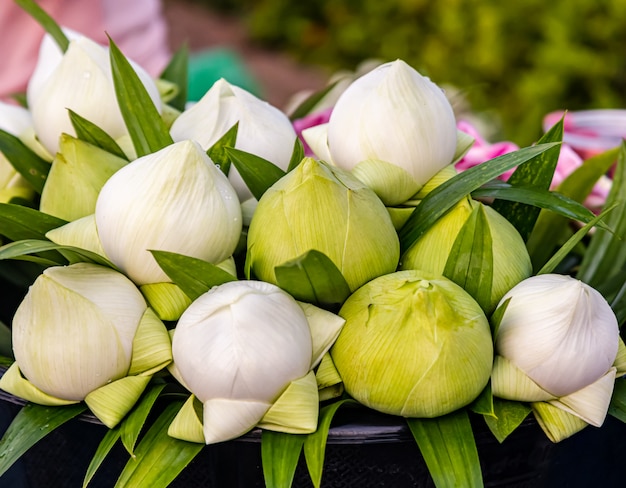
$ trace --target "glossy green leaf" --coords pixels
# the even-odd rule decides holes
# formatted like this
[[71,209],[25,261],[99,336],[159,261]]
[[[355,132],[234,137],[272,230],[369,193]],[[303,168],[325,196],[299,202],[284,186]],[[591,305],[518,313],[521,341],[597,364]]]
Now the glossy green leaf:
[[69,45],[69,41],[59,26],[49,14],[45,11],[33,0],[15,0],[15,2],[43,27],[46,32],[48,32],[58,45],[62,52],[66,51]]
[[155,152],[173,143],[172,139],[159,113],[141,81],[129,62],[111,39],[109,38],[111,67],[118,104],[137,155],[139,157]]
[[260,157],[250,153],[233,148],[226,148],[227,153],[244,181],[254,197],[258,200],[262,197],[263,193],[277,181],[286,174],[282,169],[270,162]]
[[183,404],[180,400],[169,404],[151,426],[134,451],[134,456],[128,461],[115,485],[116,488],[166,488],[180,473],[200,452],[205,445],[174,439],[167,434],[168,427]]
[[598,228],[592,237],[576,277],[602,292],[604,283],[612,278],[621,274],[622,279],[626,279],[623,272],[626,267],[626,220],[624,216],[626,212],[626,143],[623,142],[620,148],[618,159],[613,178],[613,184],[606,201],[605,207],[619,206],[607,216],[604,221],[607,226],[612,228],[614,232],[609,232],[603,229]]
[[310,95],[302,102],[295,109],[290,116],[291,121],[296,120],[310,114],[311,112],[320,101],[337,85],[338,81],[336,81],[315,92]]
[[93,477],[106,458],[109,453],[115,445],[120,436],[120,427],[119,425],[114,428],[107,431],[90,462],[83,482],[83,488],[86,488]]
[[123,159],[128,159],[122,150],[112,137],[99,127],[70,109],[68,109],[70,119],[78,139],[82,140],[102,149],[114,155]]
[[227,147],[234,148],[237,138],[239,121],[237,122],[215,143],[207,150],[207,154],[227,177],[230,170],[231,161],[229,155],[226,150]]
[[423,419],[409,418],[407,422],[437,488],[458,487],[482,487],[483,483],[480,463],[475,441],[468,414],[462,409],[450,414],[432,419]]
[[295,138],[294,146],[290,160],[287,172],[289,172],[297,167],[304,158],[305,157],[305,153],[303,144],[300,138]]
[[484,310],[490,308],[493,277],[493,263],[492,240],[491,233],[483,205],[476,205],[457,235],[444,268],[443,275],[456,283],[468,292]]
[[550,149],[556,147],[559,143],[542,144],[526,148],[496,158],[469,169],[444,182],[428,194],[415,209],[399,232],[402,253],[409,249],[433,224],[462,198],[495,178],[509,169],[535,159]]
[[159,265],[174,283],[192,300],[194,300],[214,286],[228,282],[237,280],[237,278],[213,264],[199,259],[171,252],[152,250],[151,252]]
[[78,404],[60,407],[49,407],[32,404],[26,404],[18,413],[11,423],[0,441],[0,476],[6,472],[25,452],[51,432],[68,421],[86,410],[86,405]]
[[[572,232],[570,219],[554,212],[542,211],[527,242],[527,248],[531,257],[534,270],[538,270],[550,257],[556,248],[565,241]],[[571,173],[556,189],[559,193],[576,201],[582,203],[591,192],[593,187],[600,177],[606,174],[617,158],[618,147],[586,160],[584,164]]]
[[[26,255],[41,253],[48,251],[57,251],[63,255],[71,264],[78,262],[91,262],[118,270],[112,263],[105,258],[97,254],[90,251],[70,246],[59,245],[47,240],[41,240],[29,239],[10,243],[0,247],[0,260],[7,259],[17,259]],[[62,261],[55,264],[65,264]]]
[[622,328],[626,323],[626,280],[624,280],[624,276],[626,276],[626,264],[621,270],[621,272],[616,274],[605,282],[603,283],[602,290],[617,318],[619,326]]
[[301,434],[292,434],[263,430],[261,442],[261,454],[265,486],[268,488],[291,488],[297,466],[306,436]]
[[133,409],[123,421],[121,425],[121,429],[120,433],[123,444],[128,452],[132,455],[139,435],[154,404],[165,386],[165,383],[155,385],[145,392],[142,396],[140,400]]
[[611,400],[609,407],[608,413],[614,417],[626,423],[626,379],[622,377],[616,380]]
[[[540,190],[548,190],[552,181],[560,152],[560,146],[556,146],[548,150],[532,161],[519,165],[507,181],[514,187]],[[541,210],[532,203],[518,200],[500,200],[501,196],[496,196],[497,199],[493,202],[492,207],[503,216],[518,230],[524,241],[527,241]],[[561,143],[563,135],[563,118],[559,123],[555,124],[551,129],[542,136],[538,143]]]
[[304,453],[308,471],[315,488],[320,488],[322,479],[326,445],[329,431],[333,417],[339,408],[347,403],[356,405],[355,400],[345,399],[327,405],[320,409],[319,415],[318,428],[314,433],[307,435],[304,444]]
[[51,230],[66,224],[67,221],[30,208],[12,204],[0,203],[0,234],[11,240],[16,241],[24,239],[45,239],[45,234]]
[[297,258],[284,263],[275,268],[275,274],[278,285],[298,300],[316,304],[323,308],[338,309],[350,294],[350,289],[342,274],[331,260],[324,254],[315,250],[310,250]]
[[501,443],[518,427],[531,411],[530,406],[521,402],[505,400],[498,398],[494,398],[494,408],[495,416],[484,416],[485,422],[498,441]]
[[159,77],[176,84],[178,88],[178,92],[174,98],[169,101],[171,106],[180,111],[184,111],[187,102],[188,94],[188,79],[189,49],[187,44],[183,44],[174,54],[166,67]]
[[23,178],[30,183],[37,193],[41,193],[51,166],[50,163],[41,158],[29,148],[17,137],[5,131],[0,129],[0,151]]

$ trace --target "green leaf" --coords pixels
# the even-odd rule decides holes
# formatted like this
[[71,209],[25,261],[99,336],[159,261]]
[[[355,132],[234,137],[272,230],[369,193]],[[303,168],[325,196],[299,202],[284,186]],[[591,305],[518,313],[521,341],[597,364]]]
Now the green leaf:
[[542,144],[512,152],[478,165],[463,172],[444,182],[428,194],[415,209],[399,233],[402,254],[412,246],[433,224],[462,198],[511,168],[533,160],[552,148],[558,146],[558,142],[549,144]]
[[0,129],[0,151],[23,178],[30,183],[35,190],[40,194],[42,192],[44,184],[51,167],[50,163],[41,158],[29,148],[17,137],[5,131]]
[[51,230],[66,224],[68,222],[58,218],[30,208],[12,204],[0,203],[0,234],[11,240],[16,241],[24,239],[45,239],[45,234]]
[[447,415],[431,419],[423,419],[409,418],[407,422],[437,488],[452,487],[483,487],[483,482],[479,458],[469,418],[467,412],[463,409]]
[[123,159],[128,159],[122,150],[112,137],[99,127],[70,109],[68,109],[69,114],[72,125],[76,133],[77,138],[89,143]]
[[[98,264],[118,270],[118,268],[105,258],[97,254],[90,251],[70,246],[59,245],[49,241],[43,240],[28,239],[10,243],[0,247],[0,260],[7,259],[16,259],[25,255],[34,254],[50,251],[58,251],[72,264],[79,262],[89,262]],[[54,264],[62,265],[66,263],[58,262]]]
[[[530,188],[537,190],[548,190],[552,181],[560,152],[560,146],[555,146],[547,151],[531,162],[524,163],[517,168],[508,180],[508,183],[515,187]],[[519,232],[526,243],[538,217],[540,210],[531,203],[520,201],[507,201],[495,200],[492,205],[494,209],[506,218]],[[561,142],[563,135],[563,118],[559,123],[555,124],[549,131],[545,133],[539,141],[538,144]]]
[[318,91],[314,93],[309,96],[302,102],[295,109],[290,116],[291,121],[302,118],[311,113],[311,112],[315,107],[337,84],[341,80],[337,80]]
[[229,155],[226,150],[227,147],[232,148],[235,146],[238,132],[238,128],[239,122],[236,122],[222,137],[207,150],[207,154],[227,177],[229,172],[231,163]]
[[564,258],[565,258],[571,253],[574,248],[591,229],[598,224],[601,220],[605,218],[608,213],[615,208],[615,204],[614,206],[606,209],[599,215],[594,218],[581,228],[573,235],[568,240],[548,261],[536,274],[543,274],[552,273]]
[[122,442],[126,449],[132,456],[139,435],[152,408],[160,393],[166,385],[163,383],[154,386],[147,391],[133,409],[124,420],[121,426],[121,436]]
[[491,300],[493,276],[493,259],[491,234],[484,207],[480,204],[475,206],[470,215],[459,232],[454,242],[444,269],[443,275],[456,283],[471,295],[484,310],[488,309],[491,305]]
[[626,423],[626,379],[623,377],[616,380],[612,396],[611,402],[609,406],[608,413],[614,417]]
[[119,425],[114,428],[107,431],[90,462],[83,482],[83,488],[86,488],[99,468],[101,466],[105,459],[120,437],[120,427]]
[[[559,244],[565,241],[572,232],[570,219],[559,214],[542,210],[527,243],[527,247],[535,270],[539,269],[550,257]],[[576,201],[582,203],[591,192],[595,184],[601,176],[605,175],[617,158],[618,147],[586,160],[584,164],[571,173],[556,189],[559,193]]]
[[292,484],[299,459],[306,436],[299,434],[292,434],[263,430],[261,442],[261,453],[265,486],[268,488],[290,488]]
[[499,305],[493,313],[490,318],[490,325],[492,332],[492,336],[495,341],[501,321],[511,299],[509,296],[503,303]]
[[470,407],[472,412],[482,415],[495,416],[494,403],[494,399],[491,388],[491,383],[489,382],[478,397],[471,403]]
[[355,405],[358,404],[353,400],[345,399],[333,403],[320,409],[318,427],[314,433],[308,435],[304,443],[304,453],[309,474],[315,488],[320,488],[321,484],[325,454],[326,444],[331,423],[336,412],[339,408],[347,403]]
[[63,424],[86,410],[86,405],[78,404],[60,407],[48,407],[32,404],[26,404],[19,412],[11,423],[0,441],[0,476],[6,472],[24,453],[48,434]]
[[175,253],[166,251],[150,250],[159,265],[172,281],[193,301],[211,288],[230,281],[236,281],[237,278],[215,265],[197,258],[190,257]]
[[183,44],[174,54],[159,78],[172,82],[176,84],[178,88],[178,93],[169,103],[171,106],[180,111],[184,111],[187,102],[188,94],[188,77],[189,49],[187,44]]
[[166,488],[180,473],[200,452],[205,445],[174,439],[167,434],[167,429],[177,413],[183,405],[183,401],[176,401],[169,404],[151,426],[135,450],[134,455],[126,465],[115,485],[116,488]]
[[109,37],[111,67],[118,104],[138,157],[155,152],[173,143],[172,139],[161,117],[147,91],[129,62],[111,39]]
[[617,210],[610,213],[603,222],[615,232],[609,232],[603,229],[598,228],[592,237],[576,277],[602,292],[602,285],[615,276],[621,275],[624,281],[623,270],[626,266],[626,220],[624,216],[626,211],[626,143],[622,142],[614,174],[612,187],[604,207],[618,206]]
[[66,52],[69,45],[69,41],[59,26],[50,15],[46,12],[33,0],[15,0],[15,2],[43,27],[46,32],[50,34],[60,48],[62,52]]
[[498,398],[494,398],[494,408],[495,416],[484,416],[485,422],[498,441],[501,443],[518,427],[531,411],[530,406],[521,402],[505,400]]
[[305,157],[305,153],[303,144],[300,138],[295,138],[294,146],[290,160],[287,172],[289,172],[296,168]]
[[350,289],[344,277],[331,260],[324,254],[316,250],[309,250],[308,252],[275,268],[275,274],[278,286],[286,291],[298,300],[316,304],[323,308],[334,309],[340,307],[350,294]]
[[259,200],[265,191],[286,174],[282,169],[270,162],[256,155],[233,148],[226,148],[226,151],[245,183],[255,198]]

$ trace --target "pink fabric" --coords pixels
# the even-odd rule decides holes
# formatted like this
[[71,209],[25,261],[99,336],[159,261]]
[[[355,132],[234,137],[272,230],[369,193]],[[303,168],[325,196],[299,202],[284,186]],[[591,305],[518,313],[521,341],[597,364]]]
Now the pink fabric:
[[[107,32],[125,55],[138,63],[154,76],[158,75],[168,62],[170,56],[166,22],[162,16],[160,0],[40,0],[38,4],[61,25],[82,33],[102,44],[108,45]],[[41,40],[44,34],[43,28],[11,0],[1,0],[0,5],[0,58],[2,62],[0,73],[0,99],[25,90],[27,82],[35,66]]]

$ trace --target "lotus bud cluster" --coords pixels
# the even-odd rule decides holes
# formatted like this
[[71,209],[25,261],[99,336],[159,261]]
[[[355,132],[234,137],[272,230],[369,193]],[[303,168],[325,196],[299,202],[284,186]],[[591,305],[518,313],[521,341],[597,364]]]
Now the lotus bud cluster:
[[444,167],[452,163],[457,143],[457,131],[453,110],[443,91],[400,59],[380,66],[354,81],[340,96],[332,112],[328,124],[303,131],[303,136],[316,155],[322,159],[331,160],[335,165],[351,172],[374,190],[388,206],[402,203],[409,199],[434,175]]
[[[492,380],[493,394],[507,399],[533,402],[538,419],[553,441],[569,436],[587,424],[601,426],[608,410],[617,372],[623,373],[625,364],[618,350],[622,348],[616,316],[602,295],[589,285],[565,275],[547,274],[530,277],[518,284],[503,297],[501,305],[505,307],[495,338],[496,357]],[[559,429],[542,413],[557,409],[580,420]]]
[[376,278],[359,289],[346,300],[338,314],[347,321],[331,350],[331,357],[343,381],[346,392],[362,404],[385,413],[407,417],[435,417],[449,413],[470,403],[481,393],[490,378],[493,356],[492,337],[486,316],[474,299],[460,287],[446,278],[425,272],[411,270],[397,272]]
[[134,405],[155,372],[166,366],[171,360],[171,344],[166,328],[147,305],[137,287],[122,274],[106,267],[84,263],[78,263],[70,266],[48,268],[35,281],[15,313],[12,327],[15,362],[0,380],[0,388],[32,402],[44,405],[64,405],[85,401],[95,415],[109,427],[115,426]]
[[399,257],[399,240],[390,217],[384,205],[372,190],[345,171],[311,158],[305,158],[299,165],[269,188],[260,200],[249,228],[247,263],[256,277],[264,281],[276,283],[275,267],[300,256],[310,250],[316,250],[327,255],[343,275],[352,291],[377,276],[395,271]]
[[[254,154],[269,161],[284,170],[288,167],[297,135],[288,117],[278,109],[241,88],[230,84],[225,79],[219,79],[197,103],[183,112],[172,125],[170,132],[175,141],[190,139],[196,140],[206,151],[212,146],[232,127],[238,122],[238,128],[235,148]],[[236,190],[240,201],[244,202],[252,198],[252,194],[234,166],[230,166],[228,178]]]
[[[234,281],[214,288],[194,301],[180,318],[173,337],[174,373],[193,394],[187,405],[169,429],[170,435],[197,442],[215,443],[234,438],[241,435],[258,425],[271,430],[296,433],[312,432],[316,429],[319,404],[315,375],[311,370],[321,359],[337,336],[344,322],[340,317],[311,305],[299,304],[291,296],[272,284],[255,281]],[[193,408],[194,397],[202,403],[203,418],[199,419]]]

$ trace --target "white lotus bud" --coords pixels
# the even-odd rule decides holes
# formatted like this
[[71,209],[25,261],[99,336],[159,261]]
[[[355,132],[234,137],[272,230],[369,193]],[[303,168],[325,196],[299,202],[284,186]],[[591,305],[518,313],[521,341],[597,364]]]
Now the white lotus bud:
[[[334,164],[353,173],[376,192],[387,205],[399,204],[409,199],[435,174],[445,166],[451,164],[456,150],[457,134],[455,119],[451,105],[440,88],[400,59],[380,66],[354,81],[340,97],[334,108],[327,126],[327,141],[329,153]],[[320,135],[317,130],[311,140],[313,151],[319,145]]]
[[234,190],[225,176],[214,164],[198,144],[191,141],[183,141],[166,147],[159,151],[137,159],[115,173],[102,188],[97,200],[95,215],[98,234],[106,256],[138,284],[154,283],[171,281],[158,265],[149,250],[164,250],[198,258],[217,264],[231,256],[240,238],[242,222],[240,205]]
[[[175,141],[190,139],[196,140],[206,151],[215,144],[235,123],[239,122],[235,148],[254,154],[271,162],[285,171],[288,167],[297,135],[288,117],[278,109],[241,88],[230,84],[223,79],[219,79],[199,101],[180,115],[171,126],[170,133]],[[252,194],[234,166],[231,166],[228,177],[238,194],[241,203],[252,198]]]
[[[328,349],[338,334],[344,321],[335,315],[312,306],[301,307],[293,298],[275,285],[258,281],[234,281],[213,288],[193,302],[182,315],[175,330],[172,346],[176,375],[203,405],[203,436],[206,443],[220,442],[243,434],[258,424],[271,423],[274,430],[285,430],[289,432],[312,432],[317,426],[318,403],[317,386],[311,369]],[[287,391],[296,402],[278,417],[271,411]],[[294,384],[303,389],[294,396]]]
[[[115,139],[125,138],[128,133],[118,105],[113,82],[108,49],[83,36],[74,35],[70,35],[70,41],[67,51],[63,54],[48,35],[44,37],[36,67],[27,89],[28,104],[32,112],[35,130],[44,147],[53,155],[58,151],[59,136],[63,133],[75,135],[68,113],[68,108],[101,128]],[[145,70],[131,61],[132,65],[142,82],[159,112],[161,108],[160,96],[155,83]]]

